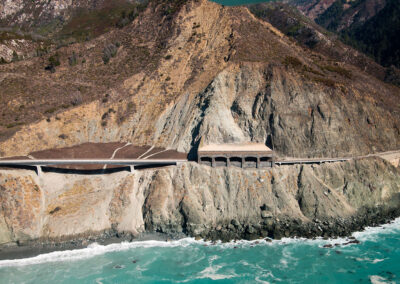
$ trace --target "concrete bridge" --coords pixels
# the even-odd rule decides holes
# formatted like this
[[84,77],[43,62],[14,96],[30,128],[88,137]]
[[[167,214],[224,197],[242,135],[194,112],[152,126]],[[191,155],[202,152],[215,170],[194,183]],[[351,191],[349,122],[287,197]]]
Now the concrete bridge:
[[[39,176],[43,170],[64,173],[72,172],[81,173],[106,173],[123,170],[128,170],[132,172],[136,169],[173,165],[188,162],[187,154],[169,150],[147,146],[143,147],[135,146],[128,143],[87,143],[67,148],[51,149],[32,153],[26,156],[0,158],[0,167],[23,168],[35,170]],[[391,162],[394,166],[398,166],[400,162],[400,151],[390,151],[361,156],[330,158],[276,158],[272,150],[262,144],[252,143],[243,144],[223,144],[199,146],[197,163],[215,167],[227,167],[234,166],[242,168],[264,168],[268,167],[301,164],[316,164],[341,162],[370,157],[380,157]]]
[[40,175],[42,172],[42,166],[67,165],[112,165],[125,166],[129,167],[131,172],[135,171],[135,166],[141,166],[176,165],[183,162],[187,162],[187,159],[145,159],[147,160],[139,159],[76,159],[5,159],[0,161],[0,167],[6,167],[29,166],[36,167],[37,174]]

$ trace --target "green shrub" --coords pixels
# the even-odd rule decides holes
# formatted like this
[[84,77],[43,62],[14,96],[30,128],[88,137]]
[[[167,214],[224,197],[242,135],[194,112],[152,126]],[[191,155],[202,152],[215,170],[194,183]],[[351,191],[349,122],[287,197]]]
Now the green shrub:
[[60,62],[59,55],[60,54],[56,53],[55,54],[49,57],[48,62],[49,60],[49,65],[51,65],[55,67],[60,66]]
[[329,65],[321,67],[325,70],[336,73],[340,75],[349,79],[353,78],[352,77],[352,75],[350,71],[346,69],[339,66],[334,66]]
[[13,56],[12,61],[14,62],[19,60],[19,57],[15,50],[13,52]]
[[14,122],[16,123],[11,123],[7,125],[6,124],[6,128],[11,128],[22,125],[24,124],[21,122]]
[[315,77],[312,79],[316,82],[321,83],[329,87],[335,87],[335,82],[332,80],[327,78],[319,77]]
[[45,111],[44,113],[46,114],[50,114],[55,112],[57,109],[56,107],[52,107],[46,110]]
[[78,57],[74,51],[73,51],[72,55],[68,58],[69,64],[71,66],[75,66],[78,62]]
[[110,60],[110,58],[115,57],[117,54],[118,50],[117,46],[113,44],[110,44],[105,47],[104,47],[103,51],[103,55],[102,57],[104,64],[108,64],[108,63]]
[[290,56],[286,56],[283,62],[284,65],[287,66],[291,66],[295,68],[301,67],[303,65],[301,61],[295,57]]
[[60,65],[59,53],[55,53],[54,55],[50,56],[48,60],[49,62],[49,63],[45,68],[45,70],[47,70],[53,73],[57,70],[54,68]]

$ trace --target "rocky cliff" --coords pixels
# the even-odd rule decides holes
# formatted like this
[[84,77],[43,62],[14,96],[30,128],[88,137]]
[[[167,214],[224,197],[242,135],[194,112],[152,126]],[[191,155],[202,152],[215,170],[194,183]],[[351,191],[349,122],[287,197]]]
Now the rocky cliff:
[[[297,44],[267,22],[256,18],[244,7],[223,7],[211,2],[202,1],[153,2],[127,26],[112,30],[92,40],[61,47],[51,56],[41,56],[0,66],[1,139],[0,156],[18,156],[42,149],[63,147],[88,142],[130,142],[137,145],[153,145],[190,153],[192,159],[201,138],[204,143],[260,142],[272,147],[279,156],[318,157],[350,156],[400,149],[399,88],[383,82],[345,61],[338,61]],[[212,169],[192,163],[164,169],[138,171],[134,175],[123,173],[100,176],[78,176],[47,173],[39,177],[25,171],[1,171],[0,239],[4,242],[42,238],[64,238],[100,232],[127,232],[135,234],[145,231],[180,232],[198,236],[229,238],[257,236],[343,234],[366,223],[372,223],[371,216],[394,216],[390,212],[398,207],[399,169],[381,160],[366,160],[317,166],[287,166],[266,170]],[[50,71],[44,69],[56,56],[61,64]],[[102,59],[109,50],[114,50],[108,61]],[[77,64],[69,63],[74,53]],[[314,219],[323,220],[327,223],[309,222]]]
[[65,240],[90,236],[94,238],[105,235],[136,236],[143,232],[181,233],[207,238],[220,239],[293,236],[323,236],[344,235],[367,224],[377,223],[399,210],[400,194],[400,170],[384,160],[375,158],[314,166],[282,166],[267,170],[245,170],[233,168],[212,168],[192,163],[161,169],[137,171],[133,174],[125,172],[103,175],[89,176],[46,173],[40,176],[28,171],[0,171],[0,199],[1,203],[0,226],[0,243],[17,242],[21,244],[37,239],[44,241]]

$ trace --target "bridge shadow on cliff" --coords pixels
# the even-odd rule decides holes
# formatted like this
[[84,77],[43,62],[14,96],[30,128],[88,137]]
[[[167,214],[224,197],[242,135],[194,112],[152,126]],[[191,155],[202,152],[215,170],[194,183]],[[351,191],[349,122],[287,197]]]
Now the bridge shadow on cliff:
[[[130,167],[125,166],[109,168],[105,169],[73,169],[56,167],[42,166],[41,169],[43,173],[49,173],[70,174],[89,175],[110,174],[124,171],[131,172]],[[0,170],[3,169],[7,170],[16,169],[28,170],[33,171],[38,175],[38,171],[36,166],[12,165],[7,165],[2,167],[1,165]],[[155,164],[151,165],[141,165],[135,166],[134,170],[154,169],[163,168],[171,165],[167,164]]]

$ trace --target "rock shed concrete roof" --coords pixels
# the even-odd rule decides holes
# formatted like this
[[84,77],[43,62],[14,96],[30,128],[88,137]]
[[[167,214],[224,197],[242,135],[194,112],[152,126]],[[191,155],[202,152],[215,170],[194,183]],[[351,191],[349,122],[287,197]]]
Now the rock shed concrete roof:
[[263,144],[261,143],[230,143],[228,144],[218,144],[200,145],[198,152],[231,152],[229,153],[236,152],[272,152],[272,150]]

